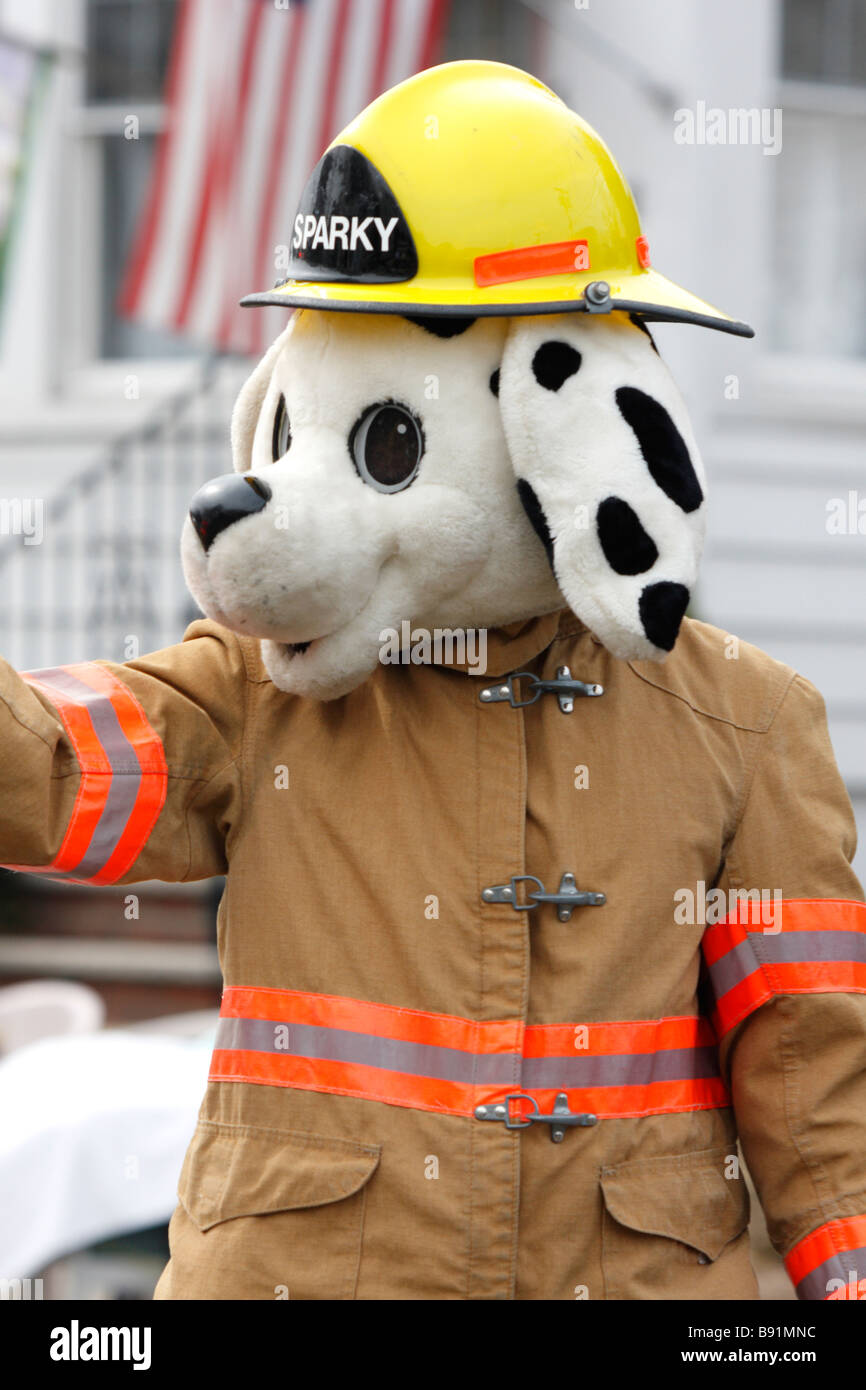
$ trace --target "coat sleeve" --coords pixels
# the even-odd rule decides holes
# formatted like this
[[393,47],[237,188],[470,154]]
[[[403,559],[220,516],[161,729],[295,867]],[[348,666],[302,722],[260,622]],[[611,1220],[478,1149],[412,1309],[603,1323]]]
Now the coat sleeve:
[[807,680],[794,675],[760,747],[742,815],[728,852],[720,886],[728,892],[726,917],[704,931],[703,950],[715,998],[715,1020],[724,1072],[730,1087],[742,1147],[766,1215],[771,1240],[785,1262],[800,1299],[857,1298],[866,1296],[866,910],[861,887],[850,865],[857,840],[852,809],[834,759],[821,696]]
[[226,841],[239,815],[241,750],[247,682],[243,651],[236,637],[212,621],[193,622],[181,643],[127,663],[85,662],[18,674],[0,659],[0,729],[3,735],[0,768],[0,861],[6,867],[65,880],[100,885],[156,878],[171,881],[194,880],[226,872]]

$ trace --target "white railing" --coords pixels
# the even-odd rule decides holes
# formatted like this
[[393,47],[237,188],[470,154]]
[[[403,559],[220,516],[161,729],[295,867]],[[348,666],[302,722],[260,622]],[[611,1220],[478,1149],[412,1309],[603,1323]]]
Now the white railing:
[[96,463],[77,474],[58,496],[42,500],[42,535],[38,543],[21,534],[0,535],[0,653],[18,669],[32,669],[58,663],[99,658],[121,660],[176,642],[197,611],[183,583],[178,541],[191,496],[206,479],[231,470],[227,430],[233,398],[242,372],[236,363],[213,357],[204,360],[197,380],[183,392],[164,400],[150,419],[113,440]]

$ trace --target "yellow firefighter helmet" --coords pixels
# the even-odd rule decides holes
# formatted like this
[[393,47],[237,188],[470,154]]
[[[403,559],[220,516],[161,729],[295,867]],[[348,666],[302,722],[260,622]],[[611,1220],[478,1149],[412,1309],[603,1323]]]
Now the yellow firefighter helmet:
[[421,72],[380,96],[338,135],[316,166],[305,187],[291,231],[289,276],[272,290],[247,296],[242,304],[422,315],[508,315],[621,310],[653,319],[691,322],[749,337],[753,331],[653,270],[634,201],[623,175],[600,137],[541,82],[511,65],[467,59]]

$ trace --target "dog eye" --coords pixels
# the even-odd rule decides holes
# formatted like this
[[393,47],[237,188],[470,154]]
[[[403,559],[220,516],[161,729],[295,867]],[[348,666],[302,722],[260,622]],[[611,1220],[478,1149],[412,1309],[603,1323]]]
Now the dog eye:
[[272,461],[275,462],[282,458],[289,449],[292,441],[289,419],[284,395],[281,393],[274,418],[272,437]]
[[358,472],[363,480],[382,492],[396,492],[408,486],[416,475],[424,450],[424,437],[420,422],[406,407],[391,403],[381,403],[368,408],[353,428],[349,441],[350,452]]

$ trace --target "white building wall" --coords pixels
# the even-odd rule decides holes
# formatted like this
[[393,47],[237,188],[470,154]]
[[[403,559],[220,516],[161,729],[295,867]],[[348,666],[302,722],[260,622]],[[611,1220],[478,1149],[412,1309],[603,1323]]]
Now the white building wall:
[[[674,142],[675,110],[704,104],[724,108],[779,107],[779,5],[773,0],[731,0],[723,6],[698,5],[689,0],[665,0],[663,7],[632,0],[591,1],[588,10],[550,4],[557,28],[548,30],[545,80],[597,128],[612,148],[635,192],[655,266],[704,298],[756,327],[757,337],[750,341],[686,326],[658,326],[652,331],[686,396],[709,472],[709,530],[696,613],[794,665],[825,694],[835,750],[856,810],[860,840],[857,867],[866,877],[866,535],[828,535],[827,504],[852,492],[866,502],[866,362],[775,351],[771,337],[775,295],[798,293],[798,284],[780,285],[774,211],[777,179],[786,157],[782,108],[782,153],[768,156],[757,146],[682,145]],[[622,65],[580,34],[584,23],[625,51]],[[631,71],[635,60],[669,100],[650,93]],[[821,262],[804,246],[803,275],[821,274]]]
[[[753,323],[759,335],[751,342],[687,326],[658,326],[656,337],[687,397],[710,475],[710,527],[703,576],[695,607],[699,614],[795,665],[825,692],[838,759],[852,793],[861,829],[860,874],[866,872],[866,537],[827,534],[827,500],[865,491],[866,362],[774,352],[769,332],[776,295],[797,295],[798,285],[778,283],[773,201],[786,147],[774,158],[755,146],[686,146],[674,142],[674,111],[698,105],[775,108],[778,104],[779,0],[728,0],[724,7],[687,0],[591,0],[585,9],[562,0],[532,0],[531,9],[546,9],[554,23],[541,30],[532,61],[540,75],[596,127],[614,150],[637,196],[655,265],[706,299]],[[75,293],[86,296],[75,254],[76,202],[76,67],[71,61],[56,69],[42,116],[0,337],[0,495],[15,495],[23,486],[55,494],[120,431],[146,416],[167,391],[178,389],[195,365],[183,362],[140,364],[141,393],[135,402],[123,396],[123,375],[138,364],[87,362],[79,354],[69,308]],[[0,0],[0,26],[46,41],[80,45],[82,36],[77,0]],[[225,430],[214,420],[214,473],[227,466]],[[803,276],[821,275],[821,259],[804,253]]]

